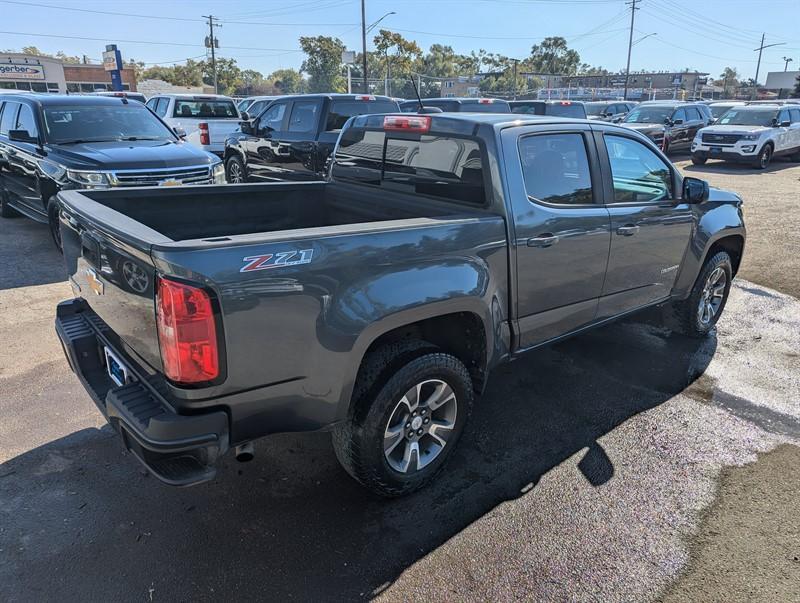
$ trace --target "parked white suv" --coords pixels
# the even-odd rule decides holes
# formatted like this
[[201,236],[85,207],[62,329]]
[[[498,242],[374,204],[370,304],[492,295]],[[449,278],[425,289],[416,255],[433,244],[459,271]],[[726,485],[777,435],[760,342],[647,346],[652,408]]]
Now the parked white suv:
[[217,95],[160,94],[149,99],[145,104],[180,135],[185,133],[185,138],[188,142],[222,158],[224,154],[225,140],[229,135],[239,130],[241,117],[234,100],[230,97]]
[[766,168],[775,156],[793,156],[800,160],[800,105],[758,104],[732,107],[727,111],[712,125],[699,130],[691,146],[693,164],[703,164],[710,158],[750,163],[761,169]]

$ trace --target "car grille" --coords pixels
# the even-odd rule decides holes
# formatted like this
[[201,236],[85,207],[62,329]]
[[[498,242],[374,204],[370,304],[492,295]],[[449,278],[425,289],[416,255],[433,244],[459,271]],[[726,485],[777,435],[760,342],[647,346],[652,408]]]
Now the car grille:
[[702,140],[704,143],[727,144],[734,144],[741,139],[741,135],[735,134],[726,134],[704,133],[702,136]]
[[207,184],[212,182],[210,166],[195,166],[193,167],[177,168],[161,170],[144,170],[116,171],[111,174],[113,186],[127,187],[138,186],[158,186],[171,183],[180,184]]

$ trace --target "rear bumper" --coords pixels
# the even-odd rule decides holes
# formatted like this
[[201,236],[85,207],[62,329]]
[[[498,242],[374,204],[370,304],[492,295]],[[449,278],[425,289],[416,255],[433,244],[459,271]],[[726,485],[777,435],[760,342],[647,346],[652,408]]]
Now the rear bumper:
[[[57,306],[56,329],[69,364],[97,406],[111,425],[120,435],[126,448],[157,478],[170,485],[185,486],[201,483],[212,479],[216,473],[214,462],[229,449],[229,416],[222,410],[206,411],[200,414],[182,415],[175,412],[160,390],[159,381],[148,374],[117,346],[112,343],[113,333],[89,308],[82,299],[63,301]],[[119,358],[123,360],[131,378],[129,383],[119,387],[108,375],[103,350],[106,346]]]

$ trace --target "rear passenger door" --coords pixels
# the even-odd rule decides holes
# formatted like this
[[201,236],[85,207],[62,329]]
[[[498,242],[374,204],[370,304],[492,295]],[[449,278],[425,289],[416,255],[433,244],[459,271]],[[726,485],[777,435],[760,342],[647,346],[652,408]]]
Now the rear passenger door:
[[597,317],[605,318],[629,311],[665,298],[670,294],[691,237],[693,216],[689,205],[677,198],[679,181],[672,166],[658,153],[634,136],[619,131],[596,133],[598,149],[610,178],[605,179],[606,184],[605,197],[611,220],[611,242],[608,267]]
[[790,151],[793,146],[795,134],[791,128],[791,120],[789,108],[784,108],[779,111],[777,117],[778,125],[774,139],[776,143],[775,152],[784,153]]
[[514,219],[514,247],[516,266],[516,313],[520,338],[518,347],[523,349],[570,332],[594,320],[606,270],[610,241],[609,211],[604,207],[600,171],[590,131],[583,126],[555,126],[551,129],[533,128],[504,130],[502,135],[509,187],[510,204]]

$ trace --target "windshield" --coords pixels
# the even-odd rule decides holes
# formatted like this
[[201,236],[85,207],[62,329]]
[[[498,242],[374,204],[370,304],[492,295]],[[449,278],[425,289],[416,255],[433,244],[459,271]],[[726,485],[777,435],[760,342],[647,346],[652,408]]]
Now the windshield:
[[585,118],[586,114],[582,105],[570,103],[569,104],[557,103],[551,103],[546,105],[546,115],[573,118]]
[[607,105],[609,104],[600,102],[592,102],[588,103],[585,103],[585,107],[587,115],[597,116],[605,114]]
[[630,112],[623,121],[626,123],[643,123],[664,124],[666,119],[669,118],[673,111],[672,107],[665,107],[650,106],[646,107],[639,107]]
[[176,99],[173,117],[198,118],[227,119],[239,119],[239,115],[233,100],[204,99],[198,100]]
[[709,108],[714,118],[717,119],[721,116],[727,111],[735,105],[710,105]]
[[772,125],[772,121],[776,114],[775,110],[747,110],[731,108],[721,116],[717,123],[720,125],[747,125],[768,127]]
[[44,107],[44,121],[47,140],[52,143],[64,143],[80,141],[90,142],[128,140],[175,140],[173,133],[141,103],[132,102],[127,104],[111,105],[48,105]]

